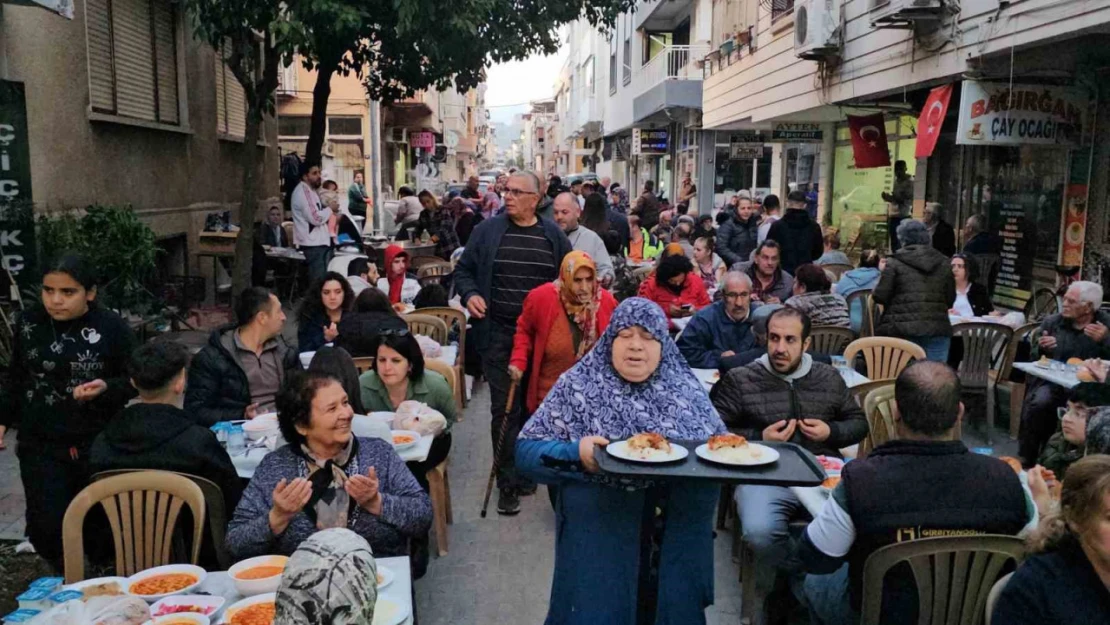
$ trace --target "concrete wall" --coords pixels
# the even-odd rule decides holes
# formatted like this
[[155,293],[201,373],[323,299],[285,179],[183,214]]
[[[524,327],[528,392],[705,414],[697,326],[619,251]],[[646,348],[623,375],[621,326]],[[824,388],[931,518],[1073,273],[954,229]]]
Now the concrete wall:
[[1110,0],[1062,3],[1057,0],[1014,0],[1000,7],[998,0],[963,0],[960,15],[945,20],[938,41],[955,32],[954,40],[932,54],[906,30],[876,29],[870,25],[869,0],[845,0],[843,4],[846,21],[842,61],[825,82],[817,79],[818,62],[799,59],[794,54],[793,14],[782,16],[772,25],[770,12],[760,9],[757,25],[756,52],[749,54],[746,47],[740,59],[706,77],[704,84],[705,128],[720,128],[748,121],[758,122],[803,113],[829,103],[899,92],[903,86],[946,80],[970,68],[969,60],[1015,47],[1020,48],[1089,29],[1105,29],[1110,22]]
[[[89,94],[83,0],[77,0],[72,22],[39,8],[5,5],[0,26],[0,40],[6,59],[7,79],[25,82],[26,89],[33,195],[37,210],[57,210],[94,204],[131,205],[158,234],[188,233],[190,251],[196,251],[197,237],[207,212],[227,208],[240,202],[242,185],[241,155],[245,147],[241,141],[217,139],[214,50],[186,34],[183,64],[186,88],[181,95],[187,99],[188,129],[166,130],[89,119]],[[261,199],[278,196],[278,161],[276,123],[272,118],[263,125],[265,147],[254,147],[264,155]]]

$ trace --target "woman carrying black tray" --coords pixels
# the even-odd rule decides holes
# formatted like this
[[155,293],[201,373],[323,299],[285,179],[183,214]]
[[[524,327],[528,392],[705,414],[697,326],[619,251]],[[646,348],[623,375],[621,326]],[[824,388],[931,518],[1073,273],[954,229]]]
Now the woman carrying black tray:
[[[667,320],[657,305],[643,298],[629,298],[616,309],[606,331],[588,355],[562,375],[521,433],[516,448],[517,468],[535,481],[558,485],[556,562],[547,625],[593,624],[630,625],[637,619],[641,537],[646,501],[653,489],[635,480],[623,480],[598,473],[593,445],[623,440],[642,432],[655,432],[671,440],[703,440],[727,430],[701,386],[667,334]],[[713,518],[719,487],[706,481],[673,488],[660,503],[667,529],[658,540],[658,590],[655,623],[704,624],[704,609],[713,602]]]

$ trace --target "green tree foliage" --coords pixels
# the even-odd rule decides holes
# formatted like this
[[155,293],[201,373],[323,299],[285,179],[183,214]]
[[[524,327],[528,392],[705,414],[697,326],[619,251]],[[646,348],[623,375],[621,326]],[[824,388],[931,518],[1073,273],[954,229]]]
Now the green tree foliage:
[[525,58],[535,53],[554,54],[560,49],[559,27],[584,16],[592,25],[609,30],[619,14],[635,5],[635,0],[403,0],[316,0],[290,5],[290,12],[303,27],[296,49],[304,56],[306,67],[317,70],[311,129],[306,151],[307,160],[319,162],[325,132],[326,112],[332,76],[337,72],[346,75],[353,72],[362,78],[370,98],[386,103],[413,96],[417,91],[429,88],[469,90],[481,83],[490,64]]

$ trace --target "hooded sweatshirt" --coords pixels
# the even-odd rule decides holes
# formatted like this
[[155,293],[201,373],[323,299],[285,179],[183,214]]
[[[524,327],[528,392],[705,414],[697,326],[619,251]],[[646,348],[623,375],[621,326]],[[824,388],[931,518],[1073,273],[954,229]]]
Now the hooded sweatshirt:
[[824,249],[823,236],[820,225],[810,217],[804,209],[789,209],[782,218],[772,225],[766,238],[776,241],[782,250],[780,264],[783,269],[793,275],[798,266],[812,262],[822,256]]
[[242,484],[228,455],[208,428],[199,425],[183,410],[169,404],[137,403],[126,408],[114,418],[92,444],[89,455],[91,473],[111,470],[130,469],[161,470],[192,474],[207,479],[219,486],[223,494],[227,519],[233,512],[242,492]]
[[873,292],[874,301],[886,307],[876,329],[876,333],[883,336],[908,337],[951,336],[952,332],[948,312],[955,300],[956,295],[954,278],[950,266],[950,259],[928,245],[919,244],[902,247],[890,258]]
[[[861,267],[844,273],[836,285],[836,293],[847,299],[851,294],[861,290],[873,289],[877,283],[881,274],[879,268]],[[858,334],[862,325],[863,315],[863,301],[856,301],[849,304],[849,309],[851,329]]]

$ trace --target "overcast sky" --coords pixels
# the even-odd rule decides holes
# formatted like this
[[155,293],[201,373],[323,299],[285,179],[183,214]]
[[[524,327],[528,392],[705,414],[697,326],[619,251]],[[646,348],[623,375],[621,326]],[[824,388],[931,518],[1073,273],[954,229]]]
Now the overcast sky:
[[497,108],[509,105],[525,104],[530,101],[552,96],[554,84],[566,56],[566,50],[561,50],[557,55],[545,56],[535,55],[525,60],[495,65],[489,69],[487,76],[486,107],[490,110],[492,120],[507,121],[498,119],[516,109],[504,109],[500,115]]

